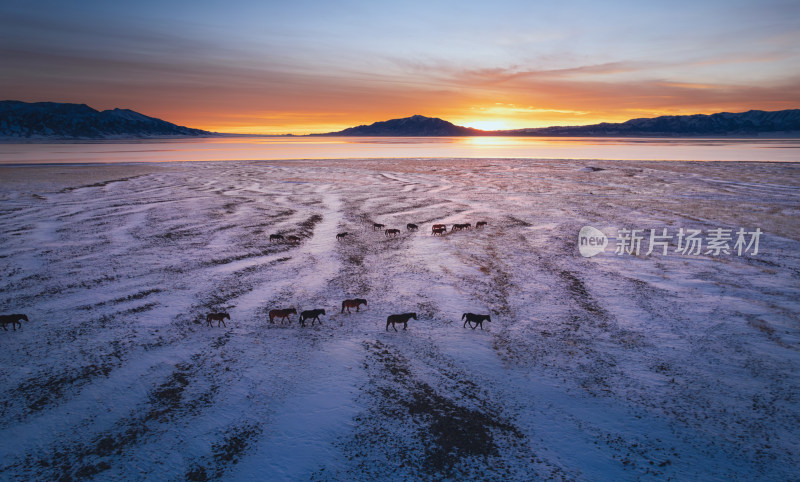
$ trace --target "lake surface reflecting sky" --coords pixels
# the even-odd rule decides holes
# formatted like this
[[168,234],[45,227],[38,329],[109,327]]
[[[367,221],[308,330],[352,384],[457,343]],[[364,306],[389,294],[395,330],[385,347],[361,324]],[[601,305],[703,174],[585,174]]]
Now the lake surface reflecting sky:
[[65,143],[0,143],[0,164],[49,164],[196,161],[372,158],[522,158],[531,159],[646,160],[749,161],[800,162],[800,139],[596,138],[486,137],[415,137],[405,138],[369,137],[226,137],[219,138],[73,142]]

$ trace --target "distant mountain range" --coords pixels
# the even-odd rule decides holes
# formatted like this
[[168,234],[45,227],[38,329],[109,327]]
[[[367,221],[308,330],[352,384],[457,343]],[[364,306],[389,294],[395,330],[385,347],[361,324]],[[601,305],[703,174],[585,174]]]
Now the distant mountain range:
[[98,111],[84,104],[44,102],[30,103],[9,100],[0,102],[0,138],[11,139],[107,139],[210,136],[215,134],[206,131],[184,127],[126,109],[118,109]]
[[[709,115],[691,115],[633,119],[622,123],[604,123],[582,126],[566,126],[488,131],[459,126],[445,120],[417,115],[359,126],[317,136],[411,137],[438,136],[545,136],[584,137],[677,137],[708,136],[712,137],[745,136],[800,137],[800,109],[770,112],[754,110],[742,113],[721,113]],[[84,104],[44,102],[30,103],[9,100],[0,102],[0,139],[60,140],[75,139],[108,139],[215,136],[220,134],[181,126],[125,109],[98,111]]]
[[341,131],[320,135],[329,136],[507,136],[541,136],[590,137],[594,136],[621,137],[743,136],[774,135],[800,137],[800,109],[769,112],[754,110],[743,113],[722,113],[707,115],[664,116],[653,118],[634,119],[623,123],[604,123],[582,126],[571,126],[487,131],[458,126],[444,120],[418,115],[349,128]]
[[753,136],[763,134],[784,134],[800,137],[800,109],[769,111],[752,110],[742,113],[720,113],[709,115],[662,116],[653,118],[639,118],[620,123],[602,123],[594,125],[536,128],[502,131],[503,135],[534,136],[649,136],[660,137],[683,136]]

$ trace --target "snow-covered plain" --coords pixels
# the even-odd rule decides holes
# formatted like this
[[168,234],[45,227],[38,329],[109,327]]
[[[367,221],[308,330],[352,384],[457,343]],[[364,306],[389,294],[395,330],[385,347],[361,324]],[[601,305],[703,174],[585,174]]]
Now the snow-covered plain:
[[[410,478],[504,480],[557,479],[602,480],[792,480],[800,474],[800,164],[444,159],[383,159],[2,168],[0,174],[0,313],[25,313],[31,319],[19,330],[0,331],[0,479],[68,479],[406,480]],[[588,224],[613,234],[613,228],[762,229],[758,256],[613,255],[613,245],[593,259],[579,256],[576,244],[579,229]],[[269,324],[269,309],[326,309],[322,325]],[[488,221],[490,227],[430,236],[431,224]],[[384,331],[387,314],[416,312],[406,331]],[[484,331],[462,327],[463,312],[492,313]],[[205,326],[204,315],[218,310],[231,313],[226,327]],[[339,313],[342,299],[367,298],[360,312]],[[403,231],[393,239],[371,228],[374,221]],[[299,235],[300,243],[270,243],[269,234]],[[420,232],[406,232],[408,222],[420,224]],[[334,235],[344,230],[352,235],[338,242]]]

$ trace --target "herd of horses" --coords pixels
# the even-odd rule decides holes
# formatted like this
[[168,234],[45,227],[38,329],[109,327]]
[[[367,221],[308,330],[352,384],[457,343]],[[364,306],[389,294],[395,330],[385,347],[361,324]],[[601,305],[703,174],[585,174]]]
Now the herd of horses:
[[[417,313],[390,314],[387,319],[386,328],[387,332],[390,325],[397,332],[396,324],[403,324],[403,330],[407,329],[408,321],[412,319],[417,320]],[[9,323],[15,332],[18,327],[22,327],[21,320],[29,321],[25,314],[11,314],[9,315],[0,315],[0,324],[5,332]],[[326,314],[325,309],[315,309],[300,312],[299,320],[300,326],[306,326],[306,321],[310,320],[312,327],[316,321],[322,324],[320,316]],[[282,322],[291,322],[290,315],[298,313],[294,307],[285,309],[274,309],[269,311],[269,317],[270,323],[274,323],[276,318]],[[463,313],[464,327],[469,323],[473,330],[479,326],[483,331],[483,321],[491,321],[490,315],[478,315],[471,313]],[[226,326],[225,320],[230,320],[230,314],[223,312],[214,312],[206,314],[206,324],[211,327],[216,320],[217,327]],[[356,298],[342,301],[341,313],[348,312],[354,307],[358,313],[361,305],[367,306],[367,299]],[[294,244],[301,242],[301,238],[293,235],[272,234],[268,237],[270,242],[288,242]],[[384,224],[378,223],[373,223],[373,230],[384,230],[385,237],[396,236],[401,233],[400,229],[391,228],[386,229]],[[432,224],[432,235],[441,235],[447,232],[447,224]],[[451,227],[451,232],[472,228],[471,223],[456,223]],[[407,231],[419,231],[419,225],[409,222],[406,226]],[[336,234],[336,240],[341,240],[350,235],[347,231]],[[488,225],[487,221],[478,221],[475,227],[480,229]]]
[[[412,319],[417,320],[417,313],[404,313],[402,314],[392,314],[387,317],[386,330],[387,332],[390,325],[397,332],[396,324],[403,324],[403,329],[407,330],[408,322]],[[464,322],[463,327],[467,327],[468,322],[473,330],[479,327],[483,330],[483,321],[491,322],[490,315],[486,315],[470,313],[464,313],[461,318]],[[280,319],[282,324],[285,322],[291,323],[290,315],[297,314],[296,308],[288,308],[286,309],[274,309],[269,311],[269,317],[270,323],[274,323],[276,319]],[[311,325],[318,321],[321,326],[322,322],[318,316],[327,314],[324,309],[300,311],[299,320],[300,326],[305,327],[306,321],[311,320]],[[342,303],[341,313],[347,312],[350,313],[350,308],[355,308],[358,313],[361,305],[367,306],[367,299],[356,298],[344,300]],[[223,325],[227,327],[224,320],[230,320],[230,314],[221,312],[219,313],[209,313],[206,317],[207,326],[213,326],[213,321],[217,321],[218,327]],[[25,316],[23,315],[9,315],[12,316]]]
[[[268,237],[270,242],[287,242],[295,245],[301,241],[300,237],[291,235],[287,236],[280,234],[272,234]],[[396,228],[387,228],[384,224],[378,223],[373,223],[373,231],[382,230],[386,237],[397,237],[402,231]],[[432,229],[432,235],[444,235],[447,231],[447,224],[433,224]],[[454,223],[451,229],[451,232],[472,228],[472,223]],[[413,222],[406,225],[406,230],[410,232],[419,231],[419,226]],[[336,241],[342,240],[351,235],[349,232],[341,232],[336,235]],[[475,226],[478,229],[488,226],[488,221],[478,221]]]
[[[403,330],[407,329],[408,321],[412,319],[417,320],[417,313],[404,313],[388,315],[386,326],[386,332],[390,325],[397,332],[396,324],[403,324]],[[315,322],[323,323],[319,317],[326,314],[325,309],[315,309],[300,311],[299,324],[305,328],[306,322],[310,320],[313,327]],[[20,320],[29,321],[28,317],[24,314],[13,314],[9,315],[0,315],[0,326],[7,332],[7,325],[11,324],[14,331],[22,325]],[[483,321],[491,322],[490,315],[482,315],[470,313],[463,313],[464,327],[469,323],[473,330],[479,326],[483,331]],[[271,324],[277,319],[281,320],[282,325],[285,322],[291,323],[290,315],[297,314],[296,308],[269,310],[269,318]],[[224,320],[231,320],[230,314],[224,312],[211,312],[206,315],[206,325],[213,328],[213,322],[217,321],[217,327],[223,326],[228,327]],[[345,299],[341,305],[341,313],[351,313],[350,309],[354,307],[357,313],[362,305],[367,306],[367,300],[362,298]]]
[[[373,231],[378,230],[384,230],[385,237],[400,235],[400,229],[385,229],[385,225],[380,223],[373,223]],[[433,236],[446,234],[447,230],[447,224],[433,224],[431,233]],[[472,228],[472,223],[454,223],[451,229],[451,232]],[[406,227],[407,231],[418,231],[419,227],[417,224],[412,223],[408,223]],[[478,221],[475,226],[477,228],[483,228],[488,225],[488,221]],[[349,234],[345,232],[337,235],[337,239],[340,239]]]
[[[416,313],[391,314],[387,317],[386,328],[387,332],[390,325],[397,332],[396,324],[403,324],[403,329],[406,330],[410,319],[418,320]],[[483,330],[483,321],[491,322],[490,315],[485,315],[469,313],[465,313],[461,316],[464,323],[463,327],[467,327],[468,322],[473,330],[479,327]],[[300,312],[299,323],[302,327],[306,327],[306,321],[310,320],[313,327],[316,321],[322,326],[322,322],[319,317],[326,314],[325,309],[314,309]],[[14,331],[22,325],[20,320],[30,321],[25,314],[12,314],[10,315],[0,315],[0,326],[7,332],[6,325],[11,324]],[[269,311],[269,317],[270,323],[274,323],[276,319],[280,319],[282,324],[286,322],[291,323],[290,314],[297,314],[295,307],[285,309],[274,309]],[[206,322],[208,326],[213,327],[213,322],[217,321],[217,327],[223,326],[227,327],[225,320],[231,320],[230,315],[225,312],[213,312],[206,315]],[[356,298],[343,300],[341,313],[350,312],[350,308],[355,308],[357,313],[362,305],[367,306],[367,299]]]

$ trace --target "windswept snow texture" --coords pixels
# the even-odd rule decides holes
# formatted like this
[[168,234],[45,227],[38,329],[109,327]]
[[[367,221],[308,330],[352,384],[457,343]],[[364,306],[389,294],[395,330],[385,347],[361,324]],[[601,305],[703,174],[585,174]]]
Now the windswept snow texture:
[[[74,182],[75,174],[59,178],[58,168],[5,171],[0,182],[0,313],[27,313],[22,329],[0,331],[0,471],[5,479],[69,479],[406,480],[410,479],[557,480],[790,480],[800,478],[800,245],[798,231],[800,166],[793,164],[595,162],[549,161],[437,159],[195,163],[163,164],[124,175]],[[576,248],[577,232],[583,227],[763,229],[758,256],[615,256],[613,238],[606,254],[582,259]],[[326,309],[321,324],[269,323],[270,309]],[[431,236],[431,225],[488,221],[488,227]],[[384,330],[387,314],[417,312],[405,331]],[[462,327],[463,312],[492,314],[483,331]],[[50,173],[46,183],[11,182],[11,173]],[[369,300],[358,312],[341,314],[341,301],[352,297]],[[227,326],[205,326],[206,313],[228,311]],[[372,229],[373,222],[402,230],[396,238]],[[269,234],[300,237],[299,243],[269,242]],[[406,232],[406,223],[420,224],[419,232]]]

